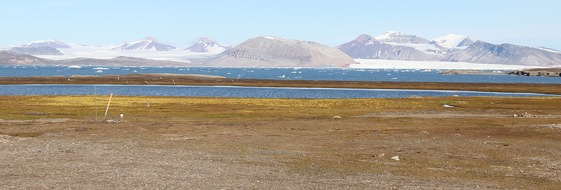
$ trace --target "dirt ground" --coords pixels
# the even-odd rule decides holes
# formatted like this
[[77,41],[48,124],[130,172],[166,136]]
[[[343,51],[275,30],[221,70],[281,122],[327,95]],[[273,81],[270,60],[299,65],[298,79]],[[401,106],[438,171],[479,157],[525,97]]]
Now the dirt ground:
[[[104,109],[99,109],[98,120],[95,120],[94,108],[104,108],[104,103],[91,104],[97,97],[64,97],[17,96],[3,98],[4,106],[0,111],[0,189],[560,189],[561,182],[561,98],[444,97],[440,98],[368,99],[340,99],[322,100],[300,99],[236,99],[214,98],[128,97],[114,97],[108,120],[118,120],[118,112],[125,112],[125,122],[120,123],[100,121]],[[151,107],[146,108],[146,101],[151,101]]]

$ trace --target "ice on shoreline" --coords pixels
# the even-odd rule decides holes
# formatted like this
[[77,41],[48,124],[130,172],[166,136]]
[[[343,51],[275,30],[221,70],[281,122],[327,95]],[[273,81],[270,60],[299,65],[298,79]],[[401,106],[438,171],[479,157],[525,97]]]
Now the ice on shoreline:
[[482,64],[478,63],[456,62],[427,61],[414,61],[392,60],[386,60],[364,59],[354,59],[360,64],[354,64],[349,66],[350,68],[365,69],[437,69],[453,69],[476,70],[516,70],[532,68],[544,68],[537,66],[510,65],[494,64]]

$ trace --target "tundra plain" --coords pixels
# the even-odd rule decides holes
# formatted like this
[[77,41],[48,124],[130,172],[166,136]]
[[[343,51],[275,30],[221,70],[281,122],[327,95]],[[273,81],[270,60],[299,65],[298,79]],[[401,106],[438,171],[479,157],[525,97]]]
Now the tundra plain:
[[[0,114],[0,189],[260,189],[506,189],[555,189],[561,186],[561,97],[416,97],[397,99],[263,99],[184,97],[125,97],[114,95],[107,118],[103,118],[108,96],[3,96]],[[124,115],[124,122],[117,122],[121,111]]]

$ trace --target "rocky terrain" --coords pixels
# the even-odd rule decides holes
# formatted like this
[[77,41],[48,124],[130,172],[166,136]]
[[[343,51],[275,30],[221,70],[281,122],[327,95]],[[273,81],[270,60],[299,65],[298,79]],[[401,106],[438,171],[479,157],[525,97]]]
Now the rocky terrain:
[[553,77],[561,77],[561,68],[541,68],[539,69],[534,69],[515,71],[514,71],[507,73],[511,75],[526,76],[534,76]]
[[304,41],[285,39],[277,37],[256,37],[248,40],[220,54],[213,58],[204,61],[205,66],[247,67],[345,67],[356,62],[352,58],[335,48],[330,47],[314,42]]

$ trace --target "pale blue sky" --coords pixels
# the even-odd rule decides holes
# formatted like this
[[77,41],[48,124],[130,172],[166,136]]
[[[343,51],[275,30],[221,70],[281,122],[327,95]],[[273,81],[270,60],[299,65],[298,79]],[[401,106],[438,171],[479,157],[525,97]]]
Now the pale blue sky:
[[247,1],[215,0],[161,0],[157,1],[139,0],[3,0],[0,6],[0,25],[2,29],[0,41],[0,47],[16,46],[38,40],[56,39],[68,43],[75,42],[96,45],[116,44],[125,41],[134,41],[150,35],[163,42],[180,47],[187,47],[201,36],[207,36],[224,44],[234,45],[257,36],[276,36],[286,38],[313,41],[332,46],[336,46],[349,41],[361,34],[366,33],[375,36],[389,30],[412,34],[431,39],[451,33],[469,35],[478,39],[494,43],[510,43],[537,47],[542,46],[561,49],[561,1],[555,0],[373,0],[274,0]]

